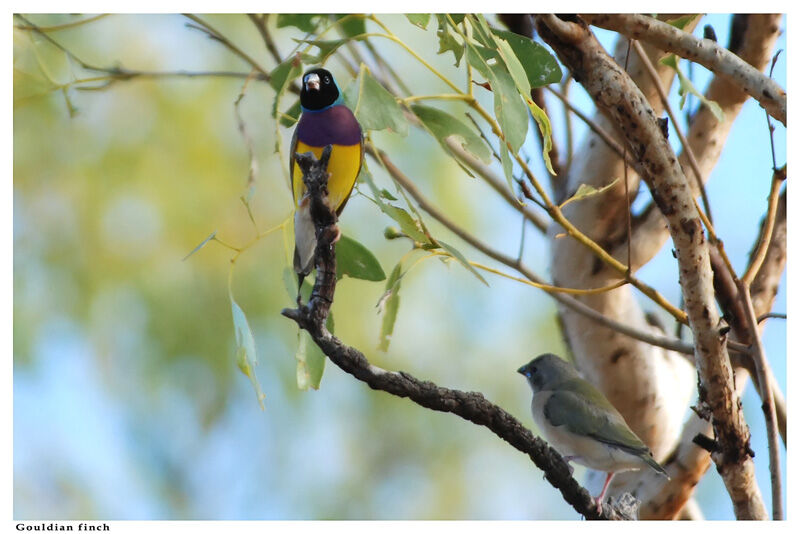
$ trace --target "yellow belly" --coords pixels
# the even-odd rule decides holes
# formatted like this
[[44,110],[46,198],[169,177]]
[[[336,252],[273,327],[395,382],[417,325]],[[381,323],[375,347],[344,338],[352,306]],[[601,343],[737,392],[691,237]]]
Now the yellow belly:
[[[361,167],[361,145],[333,145],[333,149],[328,166],[330,176],[328,184],[328,203],[335,211],[339,212],[348,198],[354,185]],[[298,205],[306,191],[302,178],[302,173],[293,160],[292,167],[292,179],[295,204]],[[313,147],[298,141],[294,153],[312,152],[318,159],[321,155],[324,147]]]

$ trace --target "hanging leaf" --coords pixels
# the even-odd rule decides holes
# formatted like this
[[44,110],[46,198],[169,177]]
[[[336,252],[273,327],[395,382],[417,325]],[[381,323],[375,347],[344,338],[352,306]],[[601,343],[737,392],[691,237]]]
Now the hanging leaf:
[[297,361],[296,372],[297,387],[302,391],[306,391],[310,388],[319,389],[325,365],[326,357],[315,343],[311,339],[309,334],[303,330],[298,330],[298,346],[295,356]]
[[346,14],[338,14],[334,16],[337,21],[345,17],[349,17],[345,21],[339,24],[339,25],[343,32],[348,37],[352,37],[366,33],[366,28],[364,16],[357,16]]
[[319,22],[319,15],[315,14],[290,14],[282,13],[277,15],[277,27],[280,28],[292,26],[297,28],[304,32],[309,33],[314,33]]
[[430,20],[430,13],[424,13],[422,14],[407,14],[405,15],[410,22],[416,26],[420,27],[421,29],[425,30]]
[[617,178],[610,183],[598,189],[592,186],[585,184],[580,184],[575,194],[563,202],[559,207],[562,208],[572,202],[580,200],[597,195],[601,194],[615,186],[619,179]]
[[232,294],[230,297],[235,334],[237,365],[243,374],[248,377],[256,393],[259,404],[263,411],[264,405],[263,401],[265,396],[260,387],[254,368],[258,364],[257,359],[254,338],[245,314],[233,298]]
[[482,282],[488,287],[488,283],[486,281],[482,276],[466,259],[461,252],[454,247],[437,239],[437,242],[455,259],[469,271],[473,274]]
[[295,125],[299,119],[301,112],[301,104],[298,98],[295,102],[286,112],[280,113],[279,121],[281,126],[287,127],[291,127]]
[[514,152],[519,151],[526,138],[528,127],[528,116],[526,106],[516,88],[513,79],[500,63],[490,66],[492,73],[491,84],[494,97],[494,107],[495,115],[506,139]]
[[324,64],[331,55],[340,47],[350,41],[350,39],[324,40],[305,40],[293,39],[297,42],[310,44],[316,47],[321,51],[316,55],[305,54],[301,56],[304,63],[311,64]]
[[524,68],[530,86],[534,88],[560,82],[562,77],[562,71],[555,57],[543,46],[529,38],[507,31],[492,29],[494,35],[508,42],[515,55]]
[[367,130],[378,130],[389,129],[405,137],[408,132],[408,124],[403,113],[402,108],[395,98],[374,78],[363,63],[357,79],[350,83],[344,93],[345,102],[354,113],[362,127]]
[[425,127],[437,140],[442,147],[450,154],[450,150],[444,140],[454,135],[463,148],[488,165],[491,161],[491,150],[477,133],[465,124],[449,114],[436,108],[417,104],[412,106],[412,110],[421,121]]
[[436,54],[441,54],[452,50],[455,60],[455,66],[460,67],[460,62],[464,52],[464,45],[457,40],[450,30],[448,21],[444,15],[436,14],[439,24],[437,35],[439,39],[439,49]]
[[542,150],[543,160],[548,171],[555,176],[556,172],[554,171],[550,157],[550,152],[552,149],[552,127],[546,112],[535,103],[531,98],[527,98],[526,102],[532,115],[538,126],[543,141],[542,146]]
[[661,63],[674,69],[679,79],[679,85],[678,92],[680,96],[679,108],[682,110],[685,104],[688,94],[692,94],[700,100],[702,104],[708,107],[716,119],[720,122],[724,122],[724,113],[719,105],[715,102],[708,99],[696,89],[692,82],[682,72],[678,65],[678,60],[676,55],[672,54],[660,60]]
[[403,209],[389,204],[382,200],[381,193],[375,184],[371,174],[366,165],[363,165],[358,179],[368,184],[381,211],[388,215],[400,225],[403,232],[412,239],[423,244],[430,244],[430,241],[422,229],[422,224],[418,221],[411,217],[409,213]]
[[392,271],[386,283],[385,292],[378,304],[378,306],[383,316],[379,340],[378,350],[385,352],[388,350],[397,316],[400,301],[399,292],[401,284],[402,274],[402,262],[398,262]]
[[513,168],[513,163],[507,147],[502,141],[499,145],[499,149],[503,171],[510,191],[516,195],[514,187]]
[[337,271],[336,275],[338,280],[346,275],[352,278],[373,281],[381,281],[387,278],[377,258],[364,245],[349,237],[342,235],[336,246],[336,252],[337,258],[336,267]]

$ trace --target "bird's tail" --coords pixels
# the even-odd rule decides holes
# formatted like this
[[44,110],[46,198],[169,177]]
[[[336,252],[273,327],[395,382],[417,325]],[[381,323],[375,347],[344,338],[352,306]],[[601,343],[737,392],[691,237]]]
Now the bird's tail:
[[652,453],[647,452],[641,455],[642,460],[650,466],[654,470],[665,477],[670,478],[667,473],[665,469],[652,457]]

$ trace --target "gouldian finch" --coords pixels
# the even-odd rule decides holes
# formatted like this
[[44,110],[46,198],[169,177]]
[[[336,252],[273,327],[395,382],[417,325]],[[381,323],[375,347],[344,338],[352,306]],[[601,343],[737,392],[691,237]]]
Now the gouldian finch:
[[294,267],[300,284],[313,268],[316,245],[315,228],[310,216],[309,202],[301,171],[295,161],[295,154],[309,152],[319,158],[325,146],[332,145],[332,151],[327,168],[329,173],[327,203],[338,216],[342,211],[351,193],[362,165],[364,150],[362,130],[354,114],[344,103],[342,94],[332,74],[323,68],[308,70],[303,76],[300,98],[302,112],[292,139],[290,157],[290,174],[295,205],[295,242]]

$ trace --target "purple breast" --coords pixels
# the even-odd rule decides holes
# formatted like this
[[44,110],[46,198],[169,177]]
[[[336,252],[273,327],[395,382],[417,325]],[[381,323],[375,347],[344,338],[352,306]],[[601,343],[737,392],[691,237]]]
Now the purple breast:
[[322,111],[316,112],[303,112],[297,126],[297,139],[310,146],[323,147],[329,144],[344,145],[353,145],[361,143],[362,139],[361,127],[350,109],[343,105],[337,105]]

